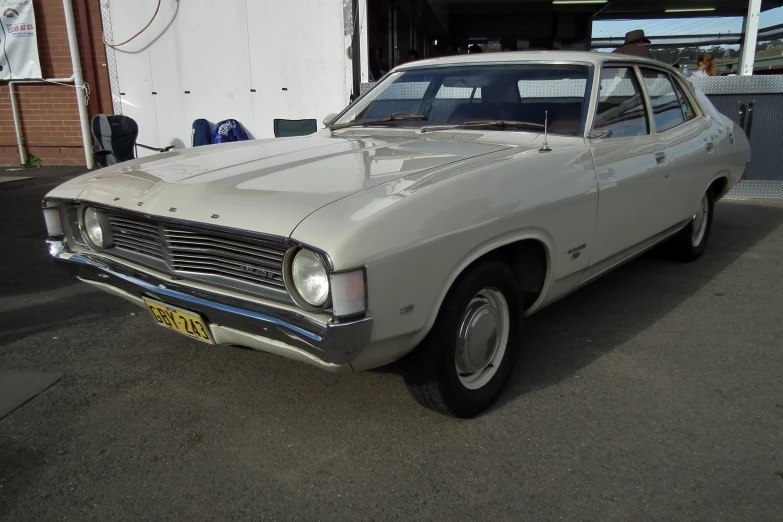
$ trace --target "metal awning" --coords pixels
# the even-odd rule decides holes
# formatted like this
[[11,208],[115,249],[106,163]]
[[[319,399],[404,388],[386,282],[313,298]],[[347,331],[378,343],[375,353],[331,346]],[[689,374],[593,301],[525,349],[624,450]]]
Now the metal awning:
[[[529,12],[541,13],[558,12],[579,12],[593,14],[595,19],[636,19],[681,18],[712,16],[725,17],[744,16],[748,9],[748,0],[610,0],[604,4],[554,4],[551,0],[430,0],[430,4],[437,4],[441,10],[463,13],[478,12],[488,13]],[[762,11],[783,6],[783,0],[763,0]],[[665,11],[689,9],[692,11],[669,12]],[[695,9],[715,9],[708,11],[699,11]]]
[[[740,45],[744,39],[744,33],[721,34],[685,35],[657,36],[647,36],[651,42],[650,47],[654,48],[671,47],[722,45]],[[595,49],[616,48],[624,44],[624,35],[615,37],[593,38],[590,46]],[[759,30],[757,40],[763,42],[783,38],[783,24],[778,25]]]
[[[748,10],[748,0],[662,0],[650,1],[628,0],[614,0],[602,5],[595,5],[595,19],[637,19],[701,17],[708,16],[727,17],[744,16]],[[764,0],[761,7],[763,11],[783,6],[783,0]],[[700,11],[696,9],[715,9],[708,11]],[[688,8],[692,11],[678,11]]]

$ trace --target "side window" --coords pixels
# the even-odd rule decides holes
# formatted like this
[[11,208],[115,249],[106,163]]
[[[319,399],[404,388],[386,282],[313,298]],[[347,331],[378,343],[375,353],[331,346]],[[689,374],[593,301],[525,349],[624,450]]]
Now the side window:
[[642,76],[650,101],[654,117],[656,132],[660,133],[677,126],[685,122],[685,118],[682,106],[675,92],[668,74],[660,71],[642,68]]
[[606,138],[649,135],[649,128],[644,101],[639,84],[633,69],[626,67],[604,67],[601,72],[599,99],[595,117],[593,135]]
[[682,90],[680,85],[676,81],[672,81],[674,85],[676,94],[684,115],[686,121],[689,121],[696,117],[696,114],[693,110],[686,96]]

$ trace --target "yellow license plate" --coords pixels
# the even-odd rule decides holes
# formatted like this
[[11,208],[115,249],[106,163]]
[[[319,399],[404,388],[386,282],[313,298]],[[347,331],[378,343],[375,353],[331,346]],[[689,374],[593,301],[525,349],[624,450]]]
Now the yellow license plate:
[[197,314],[190,312],[155,301],[143,299],[156,322],[161,326],[178,332],[206,343],[214,344],[211,334],[202,318]]

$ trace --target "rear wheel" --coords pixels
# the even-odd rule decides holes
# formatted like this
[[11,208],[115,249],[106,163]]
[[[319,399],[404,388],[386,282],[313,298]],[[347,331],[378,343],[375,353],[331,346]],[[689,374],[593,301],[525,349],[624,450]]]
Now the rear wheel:
[[669,251],[675,259],[686,262],[694,261],[701,256],[706,248],[707,243],[710,234],[714,207],[712,192],[708,191],[703,196],[689,224],[670,240],[669,247]]
[[509,377],[515,363],[522,320],[518,286],[510,267],[500,261],[486,261],[472,267],[458,279],[444,302],[433,329],[405,363],[405,382],[413,397],[424,406],[444,414],[460,417],[471,417],[486,409],[495,401]]

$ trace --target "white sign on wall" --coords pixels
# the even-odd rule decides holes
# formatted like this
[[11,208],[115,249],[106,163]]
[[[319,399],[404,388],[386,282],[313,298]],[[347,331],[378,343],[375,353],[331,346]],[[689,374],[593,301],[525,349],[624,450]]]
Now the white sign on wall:
[[33,4],[33,0],[0,0],[0,24],[1,28],[0,37],[0,80],[31,79],[42,79],[37,43],[35,19]]

